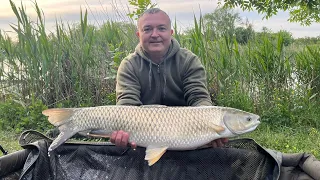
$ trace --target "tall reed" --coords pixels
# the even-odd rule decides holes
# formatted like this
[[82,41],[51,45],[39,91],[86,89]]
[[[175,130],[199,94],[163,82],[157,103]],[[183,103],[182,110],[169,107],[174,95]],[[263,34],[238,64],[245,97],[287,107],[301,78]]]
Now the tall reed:
[[[136,25],[132,22],[120,22],[108,20],[100,27],[96,27],[88,23],[88,12],[80,10],[80,24],[73,25],[56,21],[55,32],[49,34],[45,29],[45,17],[35,2],[35,10],[38,16],[35,22],[31,21],[22,5],[19,9],[11,0],[11,8],[17,17],[18,23],[11,26],[17,35],[17,41],[13,41],[3,33],[0,33],[0,61],[1,99],[12,98],[23,103],[32,103],[33,99],[40,99],[47,105],[51,107],[56,106],[75,107],[114,104],[115,78],[118,66],[123,58],[133,51],[138,41],[135,35]],[[318,46],[306,46],[302,48],[286,47],[281,32],[275,40],[265,36],[251,40],[245,45],[238,44],[235,37],[214,37],[210,34],[211,30],[204,26],[202,15],[198,20],[194,15],[194,27],[186,33],[177,32],[178,27],[176,21],[174,22],[175,38],[180,42],[181,46],[189,49],[199,56],[207,72],[209,90],[215,103],[218,105],[234,107],[258,113],[265,117],[266,122],[277,123],[288,126],[295,124],[306,124],[319,127],[320,123],[316,119],[319,108],[319,93],[320,51]]]
[[[300,114],[307,114],[310,110],[310,106],[315,107],[315,102],[302,100],[297,92],[313,92],[309,97],[313,99],[320,98],[317,92],[319,76],[316,72],[319,72],[318,66],[319,48],[307,46],[303,52],[296,48],[286,46],[281,32],[276,39],[271,39],[267,34],[255,39],[250,40],[247,45],[242,45],[238,44],[234,37],[223,37],[214,39],[210,39],[211,35],[206,32],[211,32],[203,26],[201,15],[199,19],[194,18],[195,27],[186,34],[179,34],[177,35],[183,46],[191,50],[198,55],[206,69],[208,77],[208,86],[215,102],[219,105],[230,106],[252,111],[267,116],[266,121],[290,126],[294,124],[305,124],[298,118]],[[309,119],[307,124],[319,127],[318,119]],[[307,83],[310,86],[302,86]],[[303,97],[309,96],[304,93]],[[230,44],[230,39],[234,40]],[[317,109],[313,108],[314,113]],[[295,52],[291,49],[297,49]],[[311,91],[307,89],[312,87]],[[189,38],[189,41],[184,40]]]
[[88,24],[88,15],[87,11],[80,11],[80,24],[73,25],[56,22],[55,32],[48,34],[45,29],[45,18],[37,3],[35,3],[35,10],[37,13],[37,21],[33,23],[27,15],[23,5],[19,8],[10,0],[12,9],[16,16],[18,21],[17,25],[11,25],[17,36],[17,42],[12,42],[11,39],[3,35],[0,36],[0,45],[5,51],[1,57],[1,66],[8,68],[5,72],[2,67],[1,75],[0,79],[6,79],[6,84],[1,83],[3,92],[10,89],[3,86],[8,86],[12,89],[20,94],[19,99],[23,102],[30,102],[32,96],[42,100],[49,106],[55,106],[61,102],[75,106],[86,106],[104,104],[111,102],[108,95],[114,91],[114,79],[117,66],[124,57],[133,50],[137,42],[137,38],[134,36],[135,26],[130,22],[114,22],[108,19],[100,29],[96,27]]

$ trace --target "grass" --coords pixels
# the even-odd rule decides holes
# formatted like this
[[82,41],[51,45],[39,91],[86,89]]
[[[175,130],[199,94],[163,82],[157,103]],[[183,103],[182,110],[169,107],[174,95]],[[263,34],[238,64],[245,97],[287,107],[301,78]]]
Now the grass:
[[303,153],[303,152],[307,153],[312,154],[318,159],[320,159],[320,154],[319,150],[320,144],[320,131],[314,128],[310,127],[302,127],[304,128],[297,127],[296,129],[285,127],[272,127],[269,125],[261,124],[256,130],[248,134],[247,134],[240,137],[246,137],[254,139],[256,142],[266,148],[271,149],[285,153]]
[[[14,152],[22,149],[19,144],[18,142],[19,136],[19,134],[17,134],[12,131],[0,131],[0,144],[4,149],[4,150],[9,152],[7,153],[12,153]],[[0,153],[0,156],[3,156],[3,153]]]
[[[284,127],[275,128],[265,124],[261,124],[256,130],[248,134],[241,136],[237,138],[251,138],[255,140],[259,144],[266,148],[275,150],[284,153],[301,153],[305,152],[306,153],[313,154],[316,158],[320,160],[320,154],[319,150],[320,144],[320,131],[314,128],[299,128],[295,129]],[[15,134],[14,132],[2,131],[0,134],[0,143],[3,147],[6,150],[10,153],[14,152],[18,150],[22,149],[18,143],[18,139],[19,135]]]

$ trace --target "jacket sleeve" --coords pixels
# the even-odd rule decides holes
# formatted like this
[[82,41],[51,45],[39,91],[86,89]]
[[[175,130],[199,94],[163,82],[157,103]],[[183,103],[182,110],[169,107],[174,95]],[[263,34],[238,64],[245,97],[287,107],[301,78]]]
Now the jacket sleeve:
[[142,103],[140,100],[141,85],[140,84],[138,78],[134,72],[132,65],[128,60],[125,59],[121,61],[121,62],[117,72],[116,85],[116,95],[117,105],[142,105]]
[[209,106],[213,105],[208,91],[206,85],[207,81],[206,77],[206,73],[204,68],[201,62],[197,56],[193,54],[188,58],[190,58],[186,63],[184,67],[183,81],[184,93],[185,99],[187,100],[187,104],[190,106]]

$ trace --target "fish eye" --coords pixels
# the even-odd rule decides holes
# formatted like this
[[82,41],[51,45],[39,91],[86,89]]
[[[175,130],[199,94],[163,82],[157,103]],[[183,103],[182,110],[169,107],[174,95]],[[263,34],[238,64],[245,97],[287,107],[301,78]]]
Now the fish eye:
[[251,117],[247,117],[247,121],[249,122],[253,119]]

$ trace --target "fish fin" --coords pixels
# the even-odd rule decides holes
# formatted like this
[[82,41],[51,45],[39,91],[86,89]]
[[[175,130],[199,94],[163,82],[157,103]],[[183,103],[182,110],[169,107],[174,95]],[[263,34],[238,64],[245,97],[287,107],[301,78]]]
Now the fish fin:
[[62,144],[78,132],[77,129],[73,128],[69,126],[69,123],[65,123],[67,124],[64,124],[59,127],[60,133],[54,140],[51,144],[49,148],[48,147],[48,151],[52,151]]
[[81,136],[87,137],[88,135],[89,133],[90,135],[91,130],[85,130],[83,131],[79,131],[77,134]]
[[69,125],[70,119],[74,113],[75,111],[74,109],[70,108],[55,108],[53,109],[48,109],[43,111],[42,114],[45,114],[43,115],[48,116],[48,121],[55,126],[58,126],[60,131],[60,133],[57,138],[56,137],[49,147],[48,151],[51,151],[55,149],[66,141],[78,132],[79,131],[75,128],[73,128]]
[[91,137],[100,138],[111,138],[111,133],[112,133],[111,131],[96,129],[98,130],[92,130],[88,132],[87,131],[87,136]]
[[169,148],[167,147],[162,147],[148,146],[146,150],[146,153],[145,160],[148,160],[148,165],[151,166],[157,162],[162,156],[166,151]]
[[48,121],[55,126],[59,126],[67,122],[68,122],[69,119],[74,113],[75,112],[74,109],[70,108],[52,108],[54,109],[49,109],[42,111],[42,114],[46,116],[48,116]]
[[90,130],[79,131],[78,134],[82,136],[88,136],[92,135],[95,136],[99,136],[101,135],[102,137],[106,136],[110,136],[112,132],[113,131],[109,131],[101,129],[93,129],[95,130],[88,129]]
[[215,131],[215,132],[219,133],[225,130],[225,128],[221,126],[214,124],[209,124],[209,127]]
[[88,133],[92,134],[99,135],[111,135],[112,131],[109,131],[101,129],[94,129],[96,130],[92,130]]
[[139,107],[144,108],[165,108],[169,107],[165,105],[160,105],[154,104],[156,105],[142,105]]

